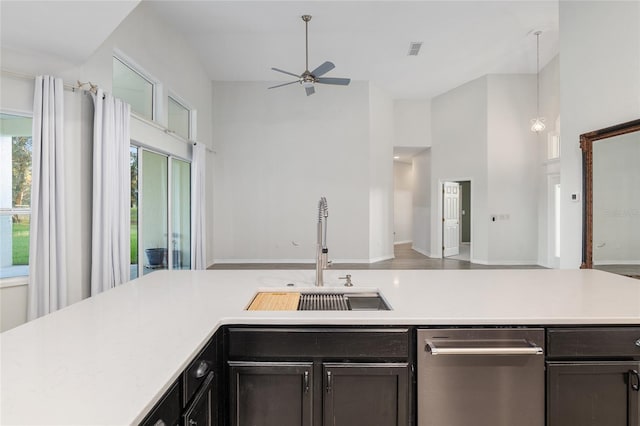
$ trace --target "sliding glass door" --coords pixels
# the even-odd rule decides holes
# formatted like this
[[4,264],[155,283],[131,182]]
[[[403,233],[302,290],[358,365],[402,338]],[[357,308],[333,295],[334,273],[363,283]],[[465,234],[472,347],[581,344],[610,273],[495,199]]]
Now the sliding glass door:
[[144,262],[143,275],[157,269],[166,269],[168,265],[167,253],[168,219],[168,157],[164,155],[143,149],[142,153],[141,206],[140,218],[143,254],[141,256]]
[[172,253],[172,269],[191,269],[190,249],[191,245],[191,164],[185,161],[174,158],[171,158],[171,209],[172,237],[171,241]]
[[131,279],[161,269],[191,269],[190,253],[191,175],[189,162],[136,146],[131,146],[132,201],[131,206],[131,261],[132,265]]

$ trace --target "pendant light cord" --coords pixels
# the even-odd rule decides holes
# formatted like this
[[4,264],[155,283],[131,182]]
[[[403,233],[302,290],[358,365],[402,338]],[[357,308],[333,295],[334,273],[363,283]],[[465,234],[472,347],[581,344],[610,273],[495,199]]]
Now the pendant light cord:
[[539,85],[539,72],[540,74],[539,65],[539,37],[541,32],[539,31],[538,31],[534,34],[536,35],[537,43],[537,61],[536,65],[537,77],[537,111],[536,113],[538,118],[540,117],[539,106],[539,92],[540,94]]

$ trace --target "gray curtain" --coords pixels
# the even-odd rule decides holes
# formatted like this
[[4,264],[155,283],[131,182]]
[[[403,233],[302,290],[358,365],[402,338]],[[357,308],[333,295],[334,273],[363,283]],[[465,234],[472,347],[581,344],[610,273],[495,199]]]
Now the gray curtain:
[[91,296],[128,281],[130,277],[130,170],[129,157],[130,135],[130,105],[99,89],[94,97],[93,168],[92,247],[91,276]]
[[32,136],[33,144],[32,177],[32,189],[29,264],[28,299],[28,319],[31,320],[66,306],[67,302],[67,289],[65,227],[65,201],[63,135],[63,80],[47,76],[37,76],[35,84]]
[[191,252],[192,256],[192,269],[207,269],[206,260],[206,193],[205,189],[206,169],[206,146],[202,143],[197,143],[193,145],[192,166],[192,204],[191,208],[192,224]]

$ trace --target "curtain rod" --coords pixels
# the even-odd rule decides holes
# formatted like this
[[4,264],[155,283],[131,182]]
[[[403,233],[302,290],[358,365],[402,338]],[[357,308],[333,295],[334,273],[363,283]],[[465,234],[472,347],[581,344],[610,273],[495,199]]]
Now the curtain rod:
[[[156,128],[173,137],[177,140],[186,144],[193,145],[199,143],[195,141],[188,141],[179,136],[174,132],[153,121],[150,121],[132,112],[131,116],[136,119],[151,126]],[[76,85],[67,82],[63,82],[64,89],[73,91],[74,92],[83,86],[88,84],[90,87],[89,92],[96,93],[98,86],[90,82],[83,83],[78,80]],[[24,80],[35,80],[36,76],[12,71],[4,69],[1,69],[2,74],[11,77],[18,78]],[[207,152],[215,153],[215,151],[205,145]]]
[[[132,111],[131,113],[131,117],[139,121],[155,128],[174,138],[178,141],[188,145],[195,145],[202,142],[186,140],[171,130],[154,121],[151,121],[143,117]],[[206,150],[212,153],[216,153],[215,152],[205,144]]]
[[[4,69],[1,70],[3,75],[20,79],[25,80],[35,80],[37,76],[28,74],[16,72]],[[63,85],[64,89],[74,91],[79,88],[74,84],[67,82],[63,81]]]

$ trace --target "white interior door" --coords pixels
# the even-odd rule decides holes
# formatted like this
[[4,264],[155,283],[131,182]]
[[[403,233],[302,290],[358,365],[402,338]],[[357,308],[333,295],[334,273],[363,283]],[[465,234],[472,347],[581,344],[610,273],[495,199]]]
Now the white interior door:
[[459,254],[460,228],[460,185],[455,182],[444,182],[443,187],[443,256],[453,256]]

